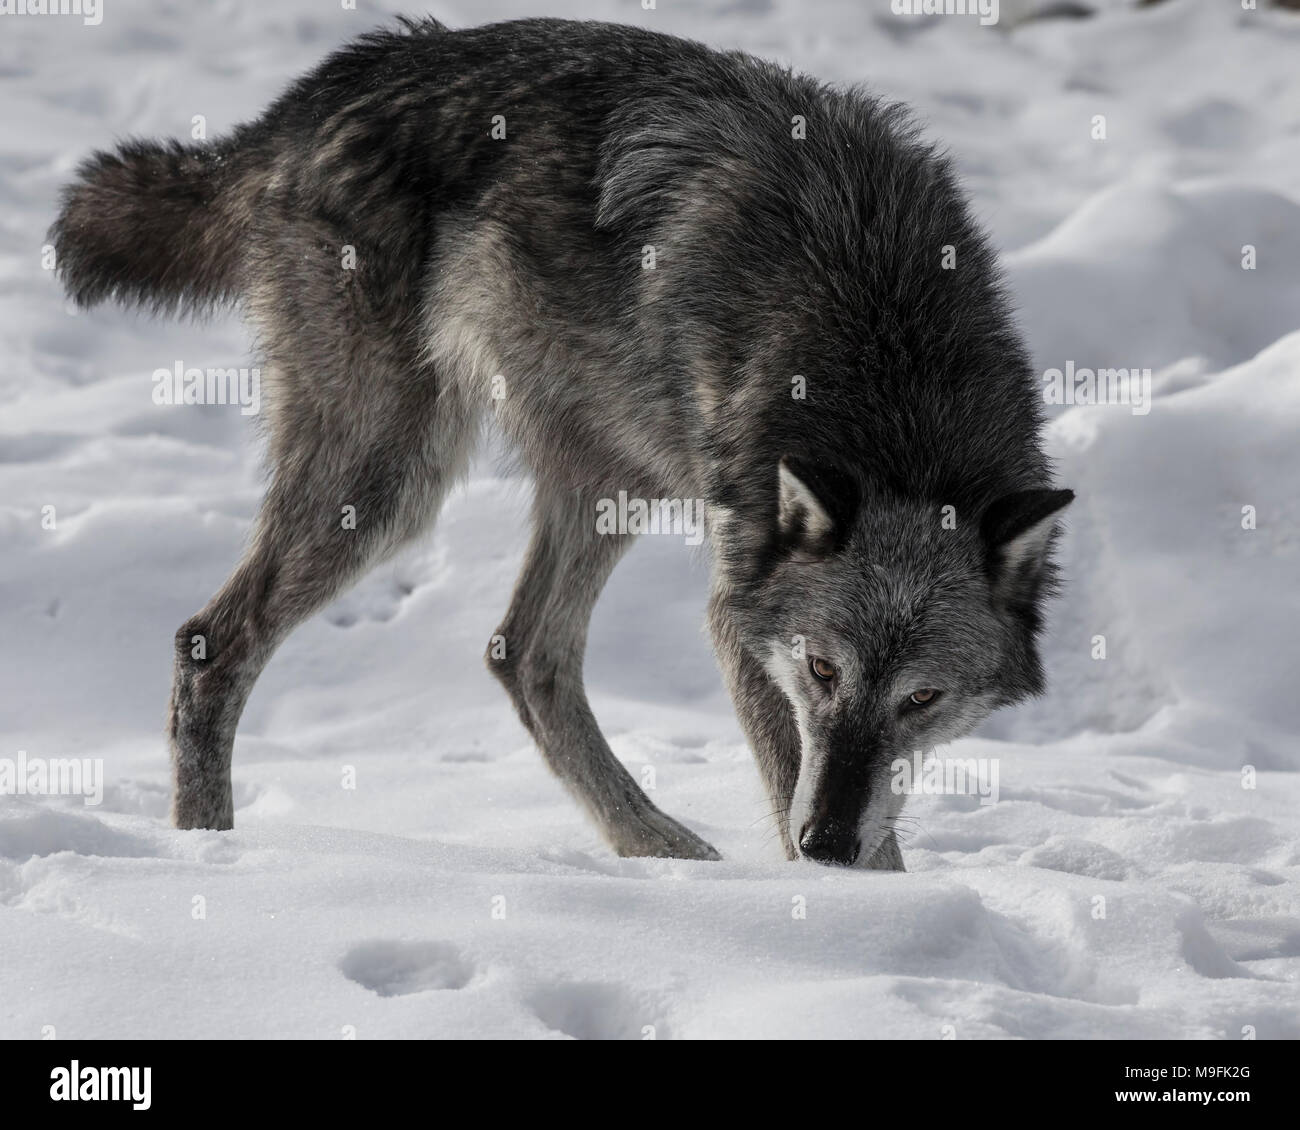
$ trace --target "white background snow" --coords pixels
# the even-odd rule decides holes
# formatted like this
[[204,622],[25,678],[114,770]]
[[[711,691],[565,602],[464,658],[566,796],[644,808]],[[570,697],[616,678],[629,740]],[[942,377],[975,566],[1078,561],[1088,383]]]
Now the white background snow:
[[[484,457],[432,535],[294,634],[262,677],[235,748],[236,831],[179,833],[168,828],[164,718],[173,630],[208,599],[235,562],[260,493],[254,430],[235,408],[156,407],[150,375],[157,367],[249,365],[248,341],[234,317],[203,326],[158,322],[110,308],[73,315],[40,258],[57,191],[81,156],[123,134],[187,136],[195,113],[216,133],[251,116],[330,48],[388,17],[375,4],[346,12],[336,0],[106,2],[101,27],[69,17],[0,17],[0,757],[102,757],[108,786],[99,808],[65,797],[0,797],[0,1037],[314,1036],[514,1036],[667,1037],[1190,1037],[1300,1037],[1300,48],[1300,15],[1241,9],[1237,0],[1179,0],[1138,11],[1114,0],[1097,19],[981,28],[970,18],[898,19],[884,0],[658,0],[439,0],[427,10],[454,26],[539,13],[615,19],[742,48],[909,102],[953,154],[1007,265],[1038,366],[1151,366],[1157,397],[1146,417],[1119,407],[1054,409],[1048,437],[1064,483],[1078,491],[1061,551],[1068,579],[1046,649],[1052,692],[946,752],[1000,759],[1001,801],[914,797],[904,876],[784,862],[755,773],[701,631],[706,562],[674,538],[646,538],[620,567],[598,610],[586,669],[595,708],[618,754],[637,775],[653,766],[656,801],[719,847],[723,863],[616,859],[548,772],[479,658],[506,605],[525,541],[528,486]],[[1240,267],[1245,244],[1257,247],[1257,270]]]

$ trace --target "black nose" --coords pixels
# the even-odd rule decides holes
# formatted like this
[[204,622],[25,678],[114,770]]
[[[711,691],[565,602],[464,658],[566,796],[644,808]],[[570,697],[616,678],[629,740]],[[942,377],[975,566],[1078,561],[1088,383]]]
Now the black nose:
[[849,866],[856,862],[861,850],[861,841],[857,837],[857,827],[833,820],[828,820],[811,827],[805,825],[800,832],[799,846],[802,855],[820,863]]

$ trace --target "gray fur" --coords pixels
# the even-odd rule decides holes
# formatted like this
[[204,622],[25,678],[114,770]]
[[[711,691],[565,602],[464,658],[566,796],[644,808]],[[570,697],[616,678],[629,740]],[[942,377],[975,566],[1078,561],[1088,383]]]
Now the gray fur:
[[[1040,691],[1039,603],[1052,586],[1053,515],[1071,496],[1050,489],[1032,377],[992,259],[944,160],[917,138],[903,111],[751,58],[628,27],[530,19],[451,32],[431,20],[364,37],[291,87],[259,120],[210,145],[130,142],[86,162],[51,233],[66,288],[83,305],[111,298],[168,312],[241,301],[257,331],[270,386],[264,407],[273,475],[246,555],[220,593],[178,632],[170,722],[177,827],[231,828],[230,755],[239,715],[258,674],[290,630],[433,521],[449,484],[465,470],[483,421],[492,415],[537,480],[533,542],[489,663],[549,763],[620,854],[717,858],[711,846],[654,807],[610,751],[587,704],[581,671],[591,608],[631,537],[595,534],[596,500],[618,495],[706,499],[714,569],[709,621],[723,670],[770,795],[788,856],[901,870],[886,769],[894,756],[958,737],[994,708]],[[944,692],[920,712],[904,705],[918,687]],[[831,683],[811,673],[810,656],[835,664]],[[356,270],[343,269],[343,247],[356,248]],[[940,268],[945,246],[956,248],[956,268]],[[344,506],[356,507],[356,529],[340,522]],[[504,116],[506,137],[492,138],[493,116]]]

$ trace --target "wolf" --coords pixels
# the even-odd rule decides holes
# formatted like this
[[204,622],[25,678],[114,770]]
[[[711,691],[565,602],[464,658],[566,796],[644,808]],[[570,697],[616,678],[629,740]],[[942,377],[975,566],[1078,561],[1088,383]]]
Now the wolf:
[[535,480],[531,545],[487,661],[548,763],[619,855],[718,859],[713,846],[651,803],[602,737],[583,688],[583,659],[591,610],[632,535],[593,531],[598,504],[613,497],[703,499],[712,567],[708,620],[718,659],[770,799],[788,858],[901,870],[890,762],[961,737],[994,709],[1042,691],[1041,606],[1056,584],[1051,550],[1070,491],[1053,488],[1031,370],[990,245],[972,219],[949,161],[920,135],[904,108],[752,57],[626,26],[535,18],[457,30],[423,19],[362,36],[290,86],[261,118],[209,143],[129,141],[89,157],[65,192],[50,235],[65,290],[81,307],[112,299],[161,313],[196,314],[238,303],[257,333],[271,477],[245,553],[224,586],[177,633],[168,724],[177,828],[232,828],[231,756],[236,727],[254,681],[290,630],[431,524],[491,419]]

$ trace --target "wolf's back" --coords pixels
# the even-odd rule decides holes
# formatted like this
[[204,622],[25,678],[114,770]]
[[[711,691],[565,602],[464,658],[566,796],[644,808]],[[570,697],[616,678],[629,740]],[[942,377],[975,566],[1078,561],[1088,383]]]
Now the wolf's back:
[[260,160],[248,134],[238,133],[220,144],[187,145],[174,141],[127,140],[111,152],[98,152],[81,164],[76,179],[63,191],[61,211],[50,231],[58,272],[70,296],[81,306],[91,306],[110,298],[159,311],[199,310],[234,301],[240,294],[242,257],[246,254]]

